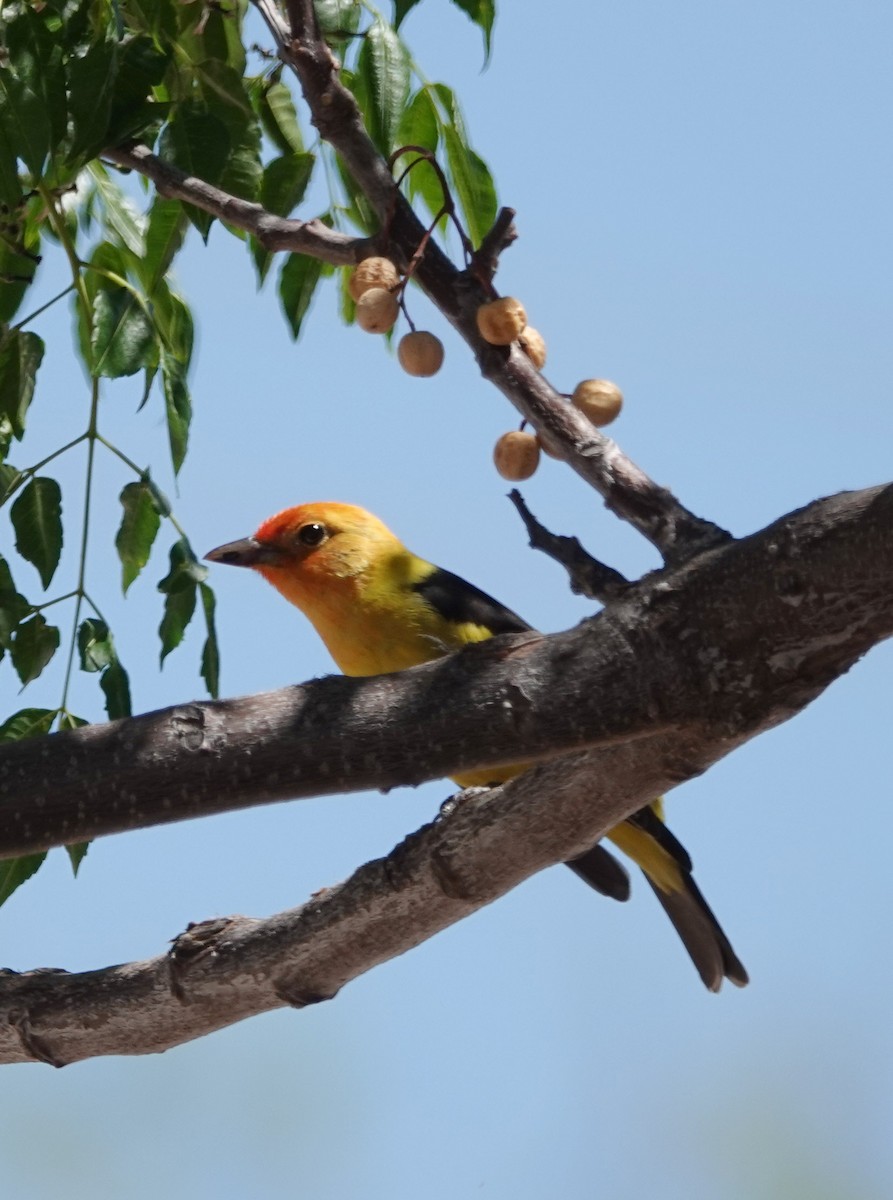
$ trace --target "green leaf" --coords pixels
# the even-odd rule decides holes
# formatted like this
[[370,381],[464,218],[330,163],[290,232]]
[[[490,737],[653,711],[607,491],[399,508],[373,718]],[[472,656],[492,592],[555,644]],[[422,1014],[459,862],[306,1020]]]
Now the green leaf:
[[22,476],[21,472],[11,464],[0,463],[0,505],[1,507],[14,492]]
[[196,588],[194,584],[170,593],[166,597],[163,616],[158,630],[162,646],[160,654],[160,661],[162,665],[167,655],[181,643],[185,630],[193,616],[196,602]]
[[67,711],[61,711],[58,715],[57,731],[68,731],[78,729],[86,726],[91,723],[86,719]]
[[7,128],[5,123],[0,122],[0,201],[8,210],[13,211],[19,206],[23,196],[23,187],[18,171],[18,158],[15,144],[12,138],[12,130]]
[[118,66],[107,132],[107,144],[114,145],[145,133],[147,127],[164,116],[167,110],[167,105],[156,102],[150,97],[151,89],[162,82],[173,53],[173,44],[157,44],[152,37],[141,34],[124,40],[118,48]]
[[103,671],[115,657],[115,653],[110,632],[106,623],[98,618],[88,618],[81,623],[77,632],[77,644],[81,669],[89,673]]
[[196,586],[206,580],[209,570],[199,562],[186,539],[181,538],[172,545],[169,553],[170,567],[168,574],[158,583],[158,590],[163,593],[170,594]]
[[0,108],[4,109],[3,137],[8,140],[9,149],[22,160],[35,179],[41,175],[52,137],[50,123],[42,98],[30,87],[17,78],[6,68],[0,66]]
[[47,623],[42,615],[38,613],[18,626],[12,640],[11,653],[12,663],[24,687],[39,676],[52,658],[60,643],[60,633],[58,628]]
[[145,237],[144,269],[141,274],[147,294],[151,298],[158,283],[166,274],[183,243],[188,222],[183,206],[179,201],[156,197],[151,206]]
[[478,246],[495,219],[497,210],[497,201],[495,187],[489,170],[481,158],[448,125],[443,128],[450,174],[461,204],[468,233],[473,245]]
[[20,623],[32,612],[32,605],[16,590],[7,561],[0,554],[0,656],[11,647],[12,637]]
[[277,80],[261,88],[257,101],[259,114],[264,131],[282,154],[301,153],[305,148],[296,110],[290,92],[286,85]]
[[3,36],[6,55],[12,72],[23,87],[27,87],[37,96],[48,123],[49,133],[48,150],[54,149],[65,135],[67,126],[67,108],[62,46],[51,15],[42,11],[44,6],[20,4],[3,4],[4,23]]
[[165,399],[165,407],[172,461],[175,474],[179,473],[186,455],[192,412],[191,399],[187,384],[185,367],[175,357],[163,351],[161,360],[162,382]]
[[20,440],[24,433],[26,413],[33,397],[37,371],[42,361],[45,347],[43,341],[32,332],[13,329],[7,331],[0,340],[0,415],[7,417],[12,427],[13,435]]
[[120,526],[116,535],[115,544],[122,567],[122,591],[125,593],[147,563],[154,541],[160,527],[160,514],[151,489],[144,480],[129,483],[121,490],[120,501],[124,509]]
[[180,364],[184,373],[188,370],[191,359],[194,339],[194,326],[191,312],[188,306],[178,294],[171,290],[167,280],[163,279],[156,284],[153,305],[153,314],[158,332],[162,340],[164,350]]
[[219,647],[216,634],[215,617],[216,602],[213,590],[205,582],[199,585],[207,631],[207,636],[203,646],[201,660],[201,675],[206,685],[209,695],[216,700],[219,695]]
[[[398,145],[415,145],[435,153],[438,147],[440,123],[430,91],[426,87],[419,90],[404,110],[397,136]],[[409,172],[406,180],[411,200],[420,195],[433,217],[440,212],[445,199],[442,185],[436,172],[431,164],[423,160],[416,163]],[[410,165],[413,160],[410,153],[398,160],[397,167],[401,170]]]
[[182,538],[171,546],[169,572],[158,584],[159,590],[166,594],[165,607],[159,631],[162,647],[160,656],[162,665],[166,656],[181,643],[186,628],[195,612],[197,586],[204,582],[208,571],[199,563],[186,540]]
[[201,4],[176,5],[179,28],[176,38],[179,53],[186,55],[192,64],[199,64],[211,59],[218,59],[234,70],[241,77],[245,68],[245,50],[241,40],[241,22],[233,17],[239,12],[237,6],[222,6],[218,8]]
[[10,514],[16,537],[16,550],[38,570],[44,589],[49,586],[58,564],[63,542],[61,514],[61,491],[58,483],[50,477],[35,477],[24,489],[12,506]]
[[356,32],[358,29],[363,6],[358,0],[314,0],[314,6],[321,31],[327,40],[342,38]]
[[102,287],[97,291],[93,304],[93,326],[91,342],[93,375],[114,378],[132,375],[144,367],[152,365],[157,353],[156,331],[147,313],[131,291],[122,287],[111,285]]
[[345,210],[352,222],[365,232],[371,234],[380,227],[375,211],[347,168],[340,156],[336,154],[336,163],[340,178],[350,202]]
[[453,0],[453,3],[481,28],[484,37],[485,53],[485,66],[490,57],[491,49],[492,28],[495,18],[495,0]]
[[[260,193],[260,201],[264,208],[280,216],[288,216],[303,197],[311,176],[316,156],[310,153],[302,152],[286,154],[272,160],[265,168]],[[259,283],[263,283],[274,258],[273,253],[267,250],[256,240],[252,238],[252,251],[259,278]]]
[[[40,259],[40,227],[37,207],[32,203],[26,207],[24,223],[16,231],[14,226],[7,226],[5,230],[0,230],[0,277],[3,281],[0,291],[0,322],[10,321],[20,307],[23,299],[34,278]],[[7,200],[10,210],[15,211],[16,200]],[[2,148],[2,121],[0,121],[0,148]],[[0,192],[0,203],[5,201]],[[2,163],[2,151],[0,151],[0,163]]]
[[103,38],[92,44],[82,56],[72,55],[68,60],[69,105],[72,127],[72,136],[68,154],[69,161],[78,160],[87,161],[107,145],[113,98],[118,80],[118,51],[116,42],[110,38]]
[[105,696],[105,705],[107,714],[110,720],[132,716],[132,708],[128,676],[126,671],[116,656],[100,676],[100,686]]
[[88,851],[90,842],[79,842],[65,846],[72,869],[72,873],[76,878],[80,866]]
[[42,864],[46,857],[46,851],[0,861],[0,904],[5,903],[15,890],[36,872]]
[[261,188],[260,197],[263,207],[277,215],[285,217],[289,215],[303,197],[311,177],[316,156],[308,151],[283,155],[270,161],[265,167]]
[[423,86],[412,98],[403,111],[397,135],[399,145],[418,145],[433,152],[437,149],[439,138],[439,123],[436,110],[428,88]]
[[260,129],[240,74],[225,62],[212,59],[199,63],[195,69],[195,79],[208,113],[219,120],[226,127],[230,141],[230,147],[219,181],[221,188],[239,197],[255,200],[259,192],[262,175],[260,156]]
[[58,713],[58,709],[26,708],[13,714],[4,722],[0,726],[0,743],[4,743],[22,740],[32,737],[45,735],[49,732]]
[[421,0],[394,0],[394,28],[398,29],[406,16]]
[[97,193],[102,202],[102,212],[105,225],[117,235],[124,247],[139,259],[145,255],[144,230],[144,218],[101,163],[95,162],[89,164],[88,169],[93,178]]
[[[178,106],[175,115],[162,134],[160,149],[161,157],[173,163],[184,171],[215,185],[220,183],[231,149],[231,139],[226,125],[217,117],[207,112],[198,103],[184,102]],[[210,215],[190,205],[183,205],[187,215],[206,241],[213,219]]]
[[409,92],[410,76],[410,61],[401,40],[388,24],[376,17],[368,28],[358,60],[357,69],[358,80],[363,84],[356,97],[361,103],[370,135],[382,153],[387,154],[396,146],[395,137]]
[[441,119],[441,130],[446,125],[452,126],[459,138],[464,141],[468,141],[463,114],[458,100],[451,88],[447,85],[442,83],[433,83],[432,90],[444,111],[446,120]]
[[321,275],[321,265],[319,260],[297,254],[290,254],[281,271],[279,281],[279,296],[294,339],[298,339],[303,321],[310,307],[313,296]]

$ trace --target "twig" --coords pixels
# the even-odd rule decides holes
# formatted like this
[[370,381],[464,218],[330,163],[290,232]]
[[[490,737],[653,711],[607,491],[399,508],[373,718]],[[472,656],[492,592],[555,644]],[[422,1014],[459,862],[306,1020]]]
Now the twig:
[[577,538],[554,534],[545,528],[531,512],[517,489],[513,489],[508,495],[525,525],[532,548],[542,551],[565,568],[569,575],[571,591],[606,605],[620,597],[631,584],[624,576],[613,568],[599,561],[585,550]]
[[514,225],[515,209],[504,207],[499,211],[492,227],[484,236],[478,248],[473,254],[470,269],[481,281],[485,286],[489,284],[496,271],[500,254],[517,239],[517,231]]
[[352,238],[328,227],[318,220],[303,221],[275,216],[256,203],[235,197],[161,159],[142,144],[125,148],[108,148],[103,153],[103,157],[126,169],[135,170],[153,181],[160,194],[189,203],[227,223],[251,233],[266,250],[273,251],[284,250],[307,255],[335,265],[353,265],[363,257],[369,244],[366,238]]

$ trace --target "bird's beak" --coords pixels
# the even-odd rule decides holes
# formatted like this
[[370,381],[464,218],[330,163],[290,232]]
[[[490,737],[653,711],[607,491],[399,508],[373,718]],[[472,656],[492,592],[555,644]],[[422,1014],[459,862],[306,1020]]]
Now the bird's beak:
[[249,537],[219,546],[206,553],[204,559],[208,561],[244,567],[252,567],[275,564],[282,561],[282,552],[275,546],[260,542],[253,537]]

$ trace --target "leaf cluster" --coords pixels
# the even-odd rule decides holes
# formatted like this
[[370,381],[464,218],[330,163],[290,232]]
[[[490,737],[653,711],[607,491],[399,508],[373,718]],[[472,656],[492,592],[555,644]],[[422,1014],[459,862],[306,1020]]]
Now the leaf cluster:
[[[178,475],[187,455],[193,400],[189,384],[194,338],[194,317],[173,281],[172,269],[191,227],[207,242],[216,218],[195,205],[143,190],[135,180],[102,161],[103,150],[139,142],[185,173],[284,218],[311,199],[322,222],[363,235],[377,231],[375,213],[333,149],[319,141],[272,52],[246,50],[246,0],[223,4],[191,0],[10,0],[0,11],[0,506],[6,506],[17,556],[36,570],[44,596],[32,595],[12,554],[0,560],[0,667],[26,687],[56,663],[64,663],[60,703],[53,709],[20,708],[0,728],[0,739],[22,738],[84,723],[71,709],[72,667],[97,680],[109,718],[131,715],[130,679],[85,572],[90,523],[73,532],[53,462],[64,454],[87,454],[83,509],[96,508],[93,465],[96,454],[113,454],[125,472],[115,544],[125,593],[145,569],[162,528],[173,530],[168,571],[157,585],[164,602],[158,629],[161,662],[182,643],[188,626],[197,614],[206,628],[199,669],[211,696],[219,692],[219,660],[212,589],[157,479],[159,468],[144,467],[102,435],[103,400],[116,379],[139,378],[137,409],[160,405],[167,429],[172,474]],[[408,192],[436,218],[444,209],[444,179],[473,242],[479,242],[496,214],[496,193],[489,171],[472,147],[458,100],[448,85],[426,80],[398,29],[415,3],[395,3],[393,26],[369,4],[349,0],[316,0],[317,17],[375,144],[384,156],[409,143],[429,151],[444,163],[442,176],[421,158],[406,175]],[[23,442],[34,418],[52,422],[39,382],[45,347],[38,321],[47,307],[65,300],[73,306],[77,353],[86,371],[83,433],[37,462],[26,463]],[[277,291],[290,333],[298,338],[321,281],[337,270],[304,254],[274,255],[239,229],[224,227],[245,242],[262,286],[277,266]],[[65,272],[66,283],[53,300],[21,316],[30,288],[47,269]],[[454,1],[481,28],[489,55],[494,13],[492,0]],[[8,863],[0,879],[0,902],[40,864],[29,859]],[[79,563],[76,580],[54,591],[66,541]],[[75,607],[68,639],[52,615],[63,602]],[[341,268],[340,310],[349,321],[354,312]]]

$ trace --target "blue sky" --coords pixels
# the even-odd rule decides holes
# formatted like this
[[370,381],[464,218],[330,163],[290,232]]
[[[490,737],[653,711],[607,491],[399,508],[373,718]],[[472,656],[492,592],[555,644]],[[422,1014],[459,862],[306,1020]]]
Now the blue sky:
[[[695,857],[697,877],[753,978],[749,989],[706,994],[647,886],[624,907],[593,896],[566,871],[547,871],[473,918],[349,986],[333,1003],[259,1018],[156,1058],[6,1068],[0,1147],[9,1194],[36,1200],[104,1195],[292,1196],[328,1200],[474,1195],[521,1200],[562,1194],[669,1200],[880,1198],[893,1190],[890,1016],[893,981],[886,954],[891,818],[889,731],[891,647],[878,648],[803,714],[669,796],[671,824]],[[522,236],[503,258],[498,287],[521,297],[549,345],[548,378],[565,391],[587,375],[617,379],[628,401],[612,431],[631,457],[693,509],[742,535],[819,496],[890,479],[893,279],[890,219],[891,9],[879,3],[563,5],[552,29],[538,4],[503,4],[491,67],[480,73],[479,34],[450,6],[430,0],[408,18],[405,32],[428,76],[452,82]],[[193,447],[181,476],[175,508],[199,551],[250,532],[270,512],[305,499],[351,500],[378,512],[416,551],[473,580],[544,630],[564,629],[589,613],[553,563],[531,552],[490,460],[492,443],[516,418],[422,297],[412,298],[414,320],[444,336],[447,364],[435,380],[410,380],[377,339],[337,324],[335,294],[321,294],[300,344],[291,344],[271,290],[258,296],[245,250],[215,228],[207,250],[194,238],[177,272],[199,320]],[[438,782],[413,791],[302,801],[108,839],[94,845],[76,883],[61,853],[1,911],[5,965],[83,969],[158,954],[188,921],[236,911],[260,917],[297,904],[428,820],[450,787]],[[309,625],[259,578],[215,571],[226,696],[269,689],[332,670]],[[104,597],[141,711],[200,696],[198,630],[157,674],[155,580],[164,572],[165,541],[125,605],[117,600],[113,499],[90,548],[91,589]],[[547,460],[523,491],[536,514],[631,576],[656,566],[654,552],[561,464]],[[66,351],[71,316],[58,310],[37,327],[53,343],[34,404],[30,460],[83,426],[87,389]],[[133,388],[109,387],[101,427],[136,459],[167,467],[158,404],[135,418]],[[76,513],[80,462],[62,477],[69,513]],[[112,499],[127,477],[103,461],[100,480]],[[100,718],[98,688],[86,680],[79,709]],[[48,673],[32,702],[54,702],[60,681]],[[62,286],[48,255],[41,296]],[[73,538],[61,570],[75,570]]]

